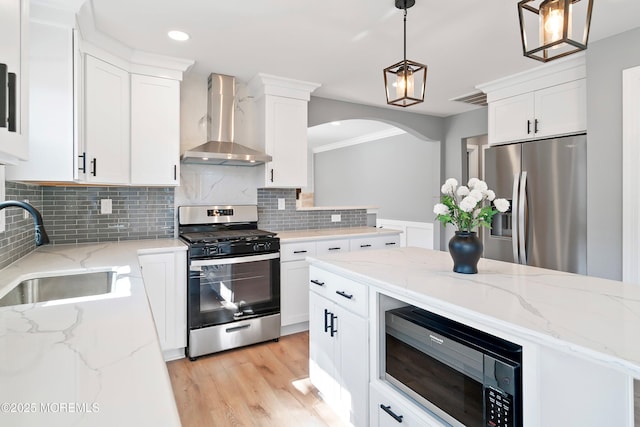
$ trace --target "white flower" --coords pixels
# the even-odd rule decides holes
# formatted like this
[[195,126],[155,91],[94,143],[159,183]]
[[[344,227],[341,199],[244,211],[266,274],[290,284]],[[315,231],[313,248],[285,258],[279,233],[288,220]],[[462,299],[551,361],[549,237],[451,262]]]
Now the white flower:
[[457,180],[453,178],[448,178],[445,182],[441,188],[441,192],[444,194],[453,194],[457,188],[458,184]]
[[480,180],[476,180],[478,181],[474,184],[473,189],[478,190],[482,192],[486,191],[488,188],[488,186],[484,181]]
[[474,177],[469,180],[467,186],[471,189],[473,189],[478,181],[479,181],[479,179]]
[[504,198],[494,199],[493,203],[496,208],[499,212],[505,212],[509,209],[510,203]]
[[459,205],[460,209],[464,211],[465,212],[470,212],[474,210],[478,202],[479,201],[470,195],[468,196],[463,198],[460,203]]
[[491,190],[487,189],[484,193],[488,201],[493,201],[495,198],[495,192]]
[[445,205],[441,203],[439,203],[435,205],[433,211],[436,215],[445,215],[449,213],[450,212],[448,207]]
[[474,199],[478,202],[482,201],[484,196],[482,191],[474,188],[474,189],[469,192],[468,197],[472,197]]
[[465,186],[460,186],[457,190],[457,195],[461,197],[467,196],[469,193],[469,188],[468,188]]

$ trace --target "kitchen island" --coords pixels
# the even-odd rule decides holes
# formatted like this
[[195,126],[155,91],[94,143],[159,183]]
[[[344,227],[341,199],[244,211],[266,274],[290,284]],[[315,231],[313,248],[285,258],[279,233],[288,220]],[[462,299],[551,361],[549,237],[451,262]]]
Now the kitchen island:
[[0,425],[13,426],[71,425],[78,426],[141,426],[146,425],[181,426],[167,371],[158,340],[138,261],[138,255],[170,250],[183,251],[187,249],[179,240],[165,239],[73,245],[43,246],[0,272],[0,298],[22,280],[50,275],[73,274],[85,272],[113,271],[117,274],[114,291],[103,295],[19,305],[0,308]]
[[[450,255],[444,252],[415,248],[395,249],[309,257],[311,290],[318,290],[313,281],[366,285],[368,292],[370,382],[381,394],[399,394],[382,379],[380,356],[384,334],[382,330],[385,306],[411,304],[519,344],[523,349],[523,409],[525,426],[573,425],[588,426],[604,425],[633,426],[633,378],[640,378],[640,287],[608,280],[484,259],[478,265],[479,274],[467,275],[453,273]],[[375,408],[371,405],[370,422],[375,425]]]

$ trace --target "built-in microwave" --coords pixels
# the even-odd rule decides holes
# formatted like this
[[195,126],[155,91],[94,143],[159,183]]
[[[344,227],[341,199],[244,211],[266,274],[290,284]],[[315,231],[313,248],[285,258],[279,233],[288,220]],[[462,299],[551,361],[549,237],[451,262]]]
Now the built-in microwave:
[[476,329],[413,306],[406,306],[385,312],[384,378],[401,392],[450,425],[457,427],[522,427],[522,347],[518,345]]

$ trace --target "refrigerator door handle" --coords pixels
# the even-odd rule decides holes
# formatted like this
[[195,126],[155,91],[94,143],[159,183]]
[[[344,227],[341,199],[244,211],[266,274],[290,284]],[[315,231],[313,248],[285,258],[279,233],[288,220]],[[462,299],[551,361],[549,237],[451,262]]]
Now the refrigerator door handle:
[[520,264],[527,264],[526,243],[526,223],[525,219],[526,215],[526,194],[527,176],[527,172],[523,171],[519,189],[518,212],[518,236],[519,244]]
[[518,228],[518,196],[520,177],[519,172],[514,174],[513,188],[512,199],[511,214],[512,222],[511,226],[513,257],[513,262],[519,263],[518,248],[519,237]]

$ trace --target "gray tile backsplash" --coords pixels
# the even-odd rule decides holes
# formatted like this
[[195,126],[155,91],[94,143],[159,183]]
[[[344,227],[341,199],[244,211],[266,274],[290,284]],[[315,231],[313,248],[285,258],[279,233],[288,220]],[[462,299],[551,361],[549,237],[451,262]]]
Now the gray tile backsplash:
[[[21,183],[6,181],[7,200],[29,200],[42,214],[46,230],[52,244],[59,244],[166,238],[174,238],[174,197],[175,189],[171,187],[99,187],[26,185]],[[23,219],[23,210],[19,208],[7,208],[6,233],[0,233],[0,270],[35,249],[33,218]],[[112,199],[112,214],[101,214],[101,199]]]
[[[367,226],[367,221],[366,209],[330,210],[318,210],[300,211],[296,210],[296,189],[269,189],[263,188],[258,190],[258,224],[259,228],[271,231],[286,231],[328,228],[345,228]],[[278,198],[285,199],[285,210],[278,210]],[[333,214],[341,214],[341,222],[330,222]]]

